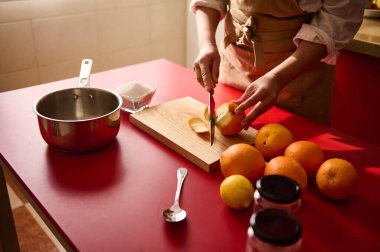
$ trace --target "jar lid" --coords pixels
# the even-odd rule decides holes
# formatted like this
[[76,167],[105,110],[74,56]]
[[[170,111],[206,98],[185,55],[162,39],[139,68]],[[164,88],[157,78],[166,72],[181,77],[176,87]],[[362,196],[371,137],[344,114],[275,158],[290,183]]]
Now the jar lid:
[[295,216],[291,214],[287,211],[283,209],[275,208],[266,208],[258,211],[252,215],[250,222],[254,235],[263,241],[272,244],[282,246],[290,245],[295,243],[301,238],[302,232],[302,228],[300,223]]
[[298,183],[294,180],[286,176],[280,175],[266,175],[257,181],[256,186],[257,190],[259,191],[260,195],[269,201],[277,203],[291,203],[297,200],[301,197],[301,189]]

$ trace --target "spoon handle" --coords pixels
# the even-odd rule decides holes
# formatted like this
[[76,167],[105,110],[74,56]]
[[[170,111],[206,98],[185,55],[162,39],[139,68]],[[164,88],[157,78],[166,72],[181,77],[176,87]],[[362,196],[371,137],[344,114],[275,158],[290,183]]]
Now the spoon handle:
[[181,188],[184,180],[187,174],[187,169],[182,167],[177,170],[177,187],[175,197],[175,203],[177,203],[178,205],[180,194]]

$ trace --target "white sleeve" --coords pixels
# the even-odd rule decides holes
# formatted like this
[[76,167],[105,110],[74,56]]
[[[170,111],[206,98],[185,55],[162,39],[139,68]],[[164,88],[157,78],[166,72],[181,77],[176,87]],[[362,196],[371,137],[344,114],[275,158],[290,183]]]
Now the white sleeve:
[[196,9],[201,6],[217,10],[220,14],[220,19],[223,19],[226,14],[227,8],[227,0],[192,0],[190,4],[190,11],[194,13],[195,13]]
[[[363,17],[366,0],[343,0],[339,1],[333,0],[326,0],[322,1],[316,1],[321,3],[318,10],[316,10],[309,24],[304,24],[293,40],[297,46],[301,40],[305,40],[326,45],[327,49],[328,55],[320,61],[335,65],[337,56],[342,48],[350,42],[360,27]],[[301,9],[305,10],[309,1],[301,0],[300,5]],[[305,2],[303,7],[301,2]]]

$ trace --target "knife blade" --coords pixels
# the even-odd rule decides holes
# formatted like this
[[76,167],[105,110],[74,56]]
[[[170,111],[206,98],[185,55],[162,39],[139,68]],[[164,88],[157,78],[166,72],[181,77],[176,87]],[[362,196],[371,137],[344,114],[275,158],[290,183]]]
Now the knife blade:
[[210,145],[212,146],[214,142],[215,128],[215,102],[213,96],[214,91],[212,89],[209,93],[209,107],[208,105],[209,113],[209,118],[210,136]]

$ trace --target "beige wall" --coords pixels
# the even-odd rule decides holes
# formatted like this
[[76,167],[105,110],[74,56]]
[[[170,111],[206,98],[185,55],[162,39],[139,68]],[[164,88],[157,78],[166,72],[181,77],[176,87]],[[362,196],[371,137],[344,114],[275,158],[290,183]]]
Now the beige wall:
[[186,43],[186,19],[187,5],[185,0],[20,0],[6,1],[0,0],[0,92],[61,79],[78,76],[82,58],[92,58],[94,62],[92,72],[96,72],[159,58],[166,58],[179,64],[185,65]]

